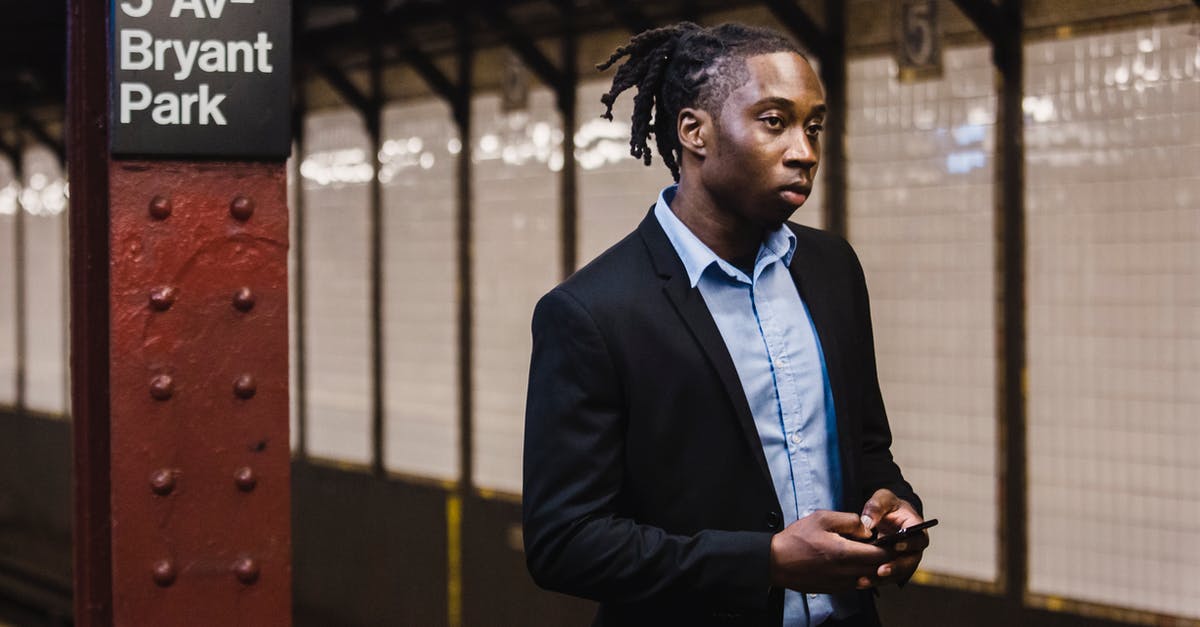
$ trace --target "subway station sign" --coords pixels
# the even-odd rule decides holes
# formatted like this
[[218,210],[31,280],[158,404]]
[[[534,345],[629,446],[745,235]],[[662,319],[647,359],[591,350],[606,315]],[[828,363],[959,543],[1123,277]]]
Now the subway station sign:
[[282,159],[289,155],[291,134],[290,118],[291,0],[112,0],[113,28],[111,151],[116,156],[166,156],[183,158]]

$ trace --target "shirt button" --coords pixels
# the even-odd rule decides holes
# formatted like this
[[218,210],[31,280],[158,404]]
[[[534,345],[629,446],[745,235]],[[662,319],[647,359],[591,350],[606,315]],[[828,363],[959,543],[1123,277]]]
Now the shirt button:
[[767,528],[773,530],[779,527],[781,521],[780,516],[777,512],[772,511],[768,513],[767,518]]
[[801,433],[797,432],[792,434],[791,438],[790,438],[792,443],[796,444],[800,444],[802,439],[800,434]]

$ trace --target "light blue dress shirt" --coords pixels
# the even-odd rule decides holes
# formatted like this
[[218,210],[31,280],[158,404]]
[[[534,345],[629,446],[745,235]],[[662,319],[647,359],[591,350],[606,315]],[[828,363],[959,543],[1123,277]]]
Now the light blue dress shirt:
[[[836,423],[832,396],[820,343],[805,303],[801,299],[789,270],[797,240],[786,224],[765,236],[750,276],[717,255],[694,234],[669,208],[678,186],[664,188],[653,212],[683,263],[692,287],[698,287],[732,358],[755,422],[786,525],[819,509],[836,510],[840,486]],[[845,602],[825,594],[804,594],[789,590],[785,592],[784,627],[814,627],[833,615],[843,617],[854,612]]]

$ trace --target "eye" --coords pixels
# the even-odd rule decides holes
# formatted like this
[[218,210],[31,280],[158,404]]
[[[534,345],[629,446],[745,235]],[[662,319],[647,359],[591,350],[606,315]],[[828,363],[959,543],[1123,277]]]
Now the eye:
[[805,130],[808,135],[815,138],[821,133],[824,129],[823,125],[819,124],[810,124]]
[[761,118],[761,121],[769,128],[774,130],[783,129],[785,122],[782,117],[775,115],[768,115]]

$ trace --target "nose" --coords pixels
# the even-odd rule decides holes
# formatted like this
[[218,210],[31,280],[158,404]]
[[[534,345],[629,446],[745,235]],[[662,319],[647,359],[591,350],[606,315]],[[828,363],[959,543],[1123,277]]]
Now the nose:
[[814,168],[819,160],[819,148],[814,139],[801,129],[797,129],[784,154],[784,164],[789,167],[801,168],[807,170]]

